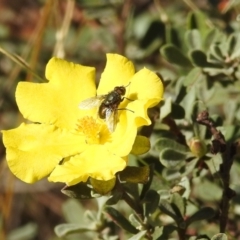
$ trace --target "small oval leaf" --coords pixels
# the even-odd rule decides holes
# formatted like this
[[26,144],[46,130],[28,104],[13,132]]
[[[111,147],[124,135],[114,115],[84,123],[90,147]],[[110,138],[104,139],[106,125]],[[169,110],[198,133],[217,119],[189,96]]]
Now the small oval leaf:
[[185,152],[188,151],[188,148],[185,146],[181,144],[180,144],[174,140],[169,138],[163,137],[165,138],[159,138],[156,142],[154,146],[156,150],[161,152],[162,151],[167,148],[170,149],[170,148],[181,152]]
[[161,110],[160,119],[162,119],[166,117],[171,113],[172,109],[172,98],[170,97],[166,98],[162,103],[163,105],[161,107],[160,112]]
[[125,230],[133,234],[137,234],[138,232],[138,230],[123,216],[120,212],[115,209],[111,207],[106,207],[104,211],[116,224]]
[[141,231],[135,235],[128,239],[129,240],[141,240],[144,235],[146,234],[147,230],[142,230],[144,231]]
[[187,87],[192,85],[202,76],[202,72],[201,68],[196,67],[192,69],[185,78],[183,82],[183,85]]
[[219,233],[215,235],[210,239],[213,240],[228,240],[228,238],[226,234],[223,233]]
[[207,207],[203,208],[198,211],[186,220],[186,225],[188,226],[192,223],[196,221],[204,220],[209,219],[214,217],[216,213],[215,210],[210,207]]
[[172,108],[171,117],[174,119],[183,119],[185,116],[185,112],[184,108],[180,105],[174,103],[172,104]]
[[128,166],[123,170],[124,171],[119,172],[119,178],[121,182],[138,183],[145,183],[147,182],[149,178],[150,170],[149,166],[140,167]]
[[137,135],[135,139],[134,143],[132,147],[131,154],[138,155],[144,154],[144,153],[148,152],[151,146],[150,147],[150,142],[148,138],[144,136]]
[[122,199],[123,192],[122,191],[118,191],[117,188],[115,191],[115,188],[112,192],[112,196],[106,201],[106,205],[114,205],[118,203],[118,201]]
[[61,192],[69,197],[74,198],[86,199],[90,199],[94,197],[91,195],[92,189],[88,187],[86,183],[82,183],[82,182],[72,186],[68,186],[66,185],[61,191]]
[[198,29],[191,29],[193,30],[188,30],[185,35],[186,43],[187,43],[189,48],[192,49],[200,49],[202,48],[202,44],[201,37],[200,33]]
[[158,207],[160,198],[160,196],[157,192],[153,190],[149,190],[146,194],[144,199],[143,200],[145,212],[145,216],[148,216],[155,212]]
[[142,221],[139,216],[135,213],[129,215],[129,220],[131,223],[131,224],[137,228],[138,228],[142,225]]
[[160,203],[159,207],[162,212],[170,216],[177,222],[178,220],[178,218],[174,210],[171,205],[167,200],[163,199],[159,201],[161,202]]
[[203,51],[199,50],[194,50],[190,52],[190,56],[195,65],[199,67],[211,67],[211,64],[207,62],[207,57],[205,53]]
[[161,150],[160,157],[160,162],[167,168],[174,168],[180,164],[180,163],[186,159],[186,153],[178,151],[174,149],[167,148],[162,151]]
[[167,44],[163,46],[160,51],[161,51],[161,53],[170,63],[178,65],[182,67],[188,67],[188,68],[192,67],[191,61],[188,58],[188,57],[183,54],[178,48],[173,45],[169,44]]
[[57,236],[60,237],[66,236],[66,235],[74,233],[79,233],[89,231],[95,231],[97,230],[96,226],[92,225],[93,226],[87,226],[79,224],[70,223],[68,224],[61,224],[55,227],[54,230]]
[[179,194],[178,193],[174,193],[172,196],[171,200],[171,204],[175,204],[173,205],[177,208],[174,208],[178,210],[176,211],[175,209],[176,214],[178,214],[179,218],[180,218],[185,215],[186,207],[186,202],[183,197]]
[[234,51],[237,41],[237,39],[235,35],[233,34],[232,34],[228,37],[227,44],[227,52],[230,57]]

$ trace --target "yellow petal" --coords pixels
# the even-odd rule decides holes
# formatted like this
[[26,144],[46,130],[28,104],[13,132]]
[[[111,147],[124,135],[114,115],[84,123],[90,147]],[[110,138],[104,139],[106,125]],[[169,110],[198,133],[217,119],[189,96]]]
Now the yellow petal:
[[130,82],[129,89],[126,94],[126,97],[134,101],[128,101],[126,98],[120,106],[120,108],[127,108],[132,111],[125,111],[123,114],[126,114],[129,123],[131,118],[134,118],[135,123],[137,127],[142,127],[140,126],[152,124],[149,118],[147,112],[148,108],[153,107],[161,101],[163,97],[163,85],[161,81],[157,75],[148,69],[144,68],[138,72],[131,78]]
[[34,122],[53,124],[61,128],[73,129],[82,112],[78,106],[82,100],[93,96],[96,94],[95,81],[95,70],[91,67],[87,67],[72,63],[56,58],[52,58],[47,65],[46,70],[46,76],[50,83],[38,83],[20,82],[17,87],[16,96],[17,103],[20,110],[24,117]]
[[162,82],[158,76],[154,73],[146,68],[144,68],[139,71],[131,78],[129,87],[129,91],[127,91],[127,96],[129,99],[136,100],[146,100],[151,101],[149,106],[147,107],[151,107],[157,104],[163,97],[163,92],[164,90]]
[[62,165],[58,165],[51,174],[49,178],[48,177],[49,181],[58,182],[64,182],[68,185],[74,185],[81,181],[86,182],[89,177],[91,177],[98,180],[102,180],[106,181],[111,179],[115,177],[116,172],[123,170],[126,166],[126,161],[122,158],[108,151],[106,147],[97,145],[91,145],[82,153],[73,157]]
[[97,92],[98,95],[105,94],[106,94],[114,89],[114,87],[119,86],[124,86],[128,85],[130,78],[134,75],[135,71],[133,63],[126,58],[120,55],[116,54],[107,54],[107,61],[106,66],[103,73],[102,73],[100,81]]
[[13,173],[15,175],[23,181],[29,183],[33,183],[47,176],[64,157],[79,153],[84,150],[86,146],[83,138],[78,135],[70,134],[72,133],[56,128],[57,127],[41,124],[21,124],[18,128],[11,130],[3,131],[3,142],[7,149],[6,156],[9,167]]
[[127,114],[133,114],[133,113],[123,110],[120,115],[118,124],[117,125],[116,129],[113,133],[112,136],[112,140],[111,142],[107,142],[105,143],[106,147],[117,155],[122,156],[127,156],[130,152],[132,148],[133,143],[134,143],[137,132],[137,127],[134,121],[133,117],[129,118],[128,119]]
[[127,113],[129,119],[130,118],[134,118],[135,123],[137,127],[140,127],[144,125],[150,125],[151,123],[151,121],[149,117],[148,118],[148,113],[147,111],[149,107],[149,104],[145,102],[148,101],[145,99],[143,100],[138,100],[133,102],[128,105],[128,109],[129,108],[133,109],[134,113],[134,114]]

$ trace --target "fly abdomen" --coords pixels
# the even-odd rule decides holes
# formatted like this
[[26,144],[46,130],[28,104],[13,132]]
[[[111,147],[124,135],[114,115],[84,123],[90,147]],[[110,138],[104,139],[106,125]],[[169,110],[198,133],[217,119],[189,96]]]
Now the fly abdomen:
[[105,104],[102,103],[99,107],[98,114],[101,119],[105,119],[106,118],[106,114],[107,106],[106,108]]

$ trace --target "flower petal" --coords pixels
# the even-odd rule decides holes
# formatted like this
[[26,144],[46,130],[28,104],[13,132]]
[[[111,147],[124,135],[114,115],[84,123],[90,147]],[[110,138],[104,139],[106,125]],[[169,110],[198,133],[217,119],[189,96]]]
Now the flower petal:
[[130,152],[132,148],[133,143],[134,143],[137,132],[137,127],[135,123],[133,118],[131,119],[127,118],[127,114],[122,111],[119,118],[119,121],[115,130],[112,135],[112,141],[110,142],[106,142],[105,144],[108,149],[115,154],[121,156],[127,156]]
[[158,76],[154,73],[146,68],[143,68],[134,75],[130,80],[131,83],[129,87],[129,91],[127,91],[127,96],[129,99],[136,100],[145,100],[143,99],[150,101],[150,103],[147,107],[152,107],[158,103],[163,97],[163,86],[162,82]]
[[23,181],[29,183],[33,183],[47,176],[64,157],[79,153],[84,150],[86,146],[84,139],[80,136],[57,128],[51,125],[51,126],[40,124],[21,124],[18,128],[11,130],[3,131],[3,142],[7,149],[6,156],[9,167],[13,173],[15,175]]
[[95,179],[107,181],[115,177],[116,172],[123,170],[126,166],[126,161],[122,158],[108,151],[106,147],[97,145],[91,145],[82,153],[73,157],[62,165],[58,165],[51,174],[48,180],[55,182],[64,182],[68,185],[74,185],[81,181],[86,182],[90,176]]
[[84,99],[88,98],[96,94],[95,79],[95,70],[91,67],[87,67],[72,63],[56,58],[52,58],[47,65],[46,70],[46,76],[50,83],[38,83],[20,82],[17,87],[16,96],[17,103],[21,112],[25,118],[35,122],[54,124],[61,128],[73,129],[82,112],[78,107],[79,103]]
[[121,104],[119,108],[125,108],[131,110],[131,111],[126,110],[121,114],[125,114],[128,119],[128,123],[133,118],[137,127],[140,127],[144,125],[150,125],[151,121],[148,116],[147,112],[148,108],[153,107],[161,101],[163,97],[163,85],[161,81],[157,75],[148,69],[144,68],[138,72],[132,77],[130,81],[131,83],[127,92],[126,95],[127,98],[134,101],[130,101],[126,99]]
[[124,86],[128,85],[130,78],[134,75],[135,71],[135,69],[133,63],[126,58],[120,55],[116,54],[107,54],[107,61],[106,66],[103,73],[102,73],[99,85],[97,90],[97,94],[99,95],[106,94],[114,89],[114,87],[119,86]]

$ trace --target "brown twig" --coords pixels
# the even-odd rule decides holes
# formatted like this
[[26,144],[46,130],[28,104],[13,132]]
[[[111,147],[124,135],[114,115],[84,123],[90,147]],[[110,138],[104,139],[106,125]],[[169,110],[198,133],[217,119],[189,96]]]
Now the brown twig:
[[236,152],[236,149],[237,145],[235,144],[227,144],[223,135],[220,131],[217,130],[213,121],[209,116],[208,112],[207,111],[203,111],[198,115],[196,120],[198,123],[206,126],[212,134],[213,137],[211,149],[211,153],[215,154],[220,153],[222,154],[222,159],[223,161],[220,167],[219,173],[222,180],[223,186],[223,190],[222,197],[219,208],[219,212],[220,232],[224,234],[228,220],[228,213],[231,199],[235,196],[235,191],[233,190],[229,187],[230,183],[230,170],[233,163],[234,156]]
[[205,125],[209,130],[211,132],[214,139],[212,141],[211,153],[216,154],[220,152],[221,153],[225,152],[226,148],[226,142],[224,137],[222,133],[216,129],[215,125],[212,119],[208,117],[210,116],[209,115],[207,111],[202,111],[204,112],[199,113],[196,120],[199,124]]

